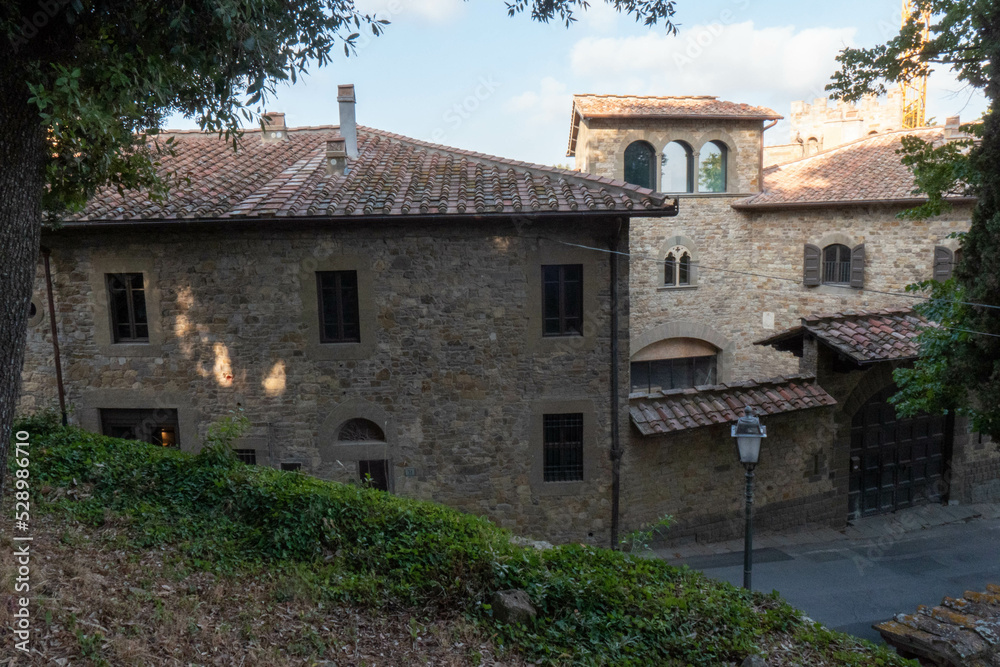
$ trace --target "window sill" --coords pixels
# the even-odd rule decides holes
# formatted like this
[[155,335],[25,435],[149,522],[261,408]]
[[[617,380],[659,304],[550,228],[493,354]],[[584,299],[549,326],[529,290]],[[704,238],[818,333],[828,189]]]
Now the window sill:
[[657,291],[663,292],[692,290],[697,288],[699,286],[696,284],[694,285],[668,286],[664,285],[657,287]]

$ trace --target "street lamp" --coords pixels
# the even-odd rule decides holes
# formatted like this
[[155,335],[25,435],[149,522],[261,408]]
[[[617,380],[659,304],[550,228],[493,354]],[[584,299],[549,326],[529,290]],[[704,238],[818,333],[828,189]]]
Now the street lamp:
[[746,487],[746,513],[744,563],[744,579],[743,588],[751,590],[752,552],[752,514],[754,469],[759,459],[761,439],[766,437],[766,427],[762,425],[750,406],[745,406],[745,413],[731,428],[731,434],[736,440],[739,458],[745,469]]

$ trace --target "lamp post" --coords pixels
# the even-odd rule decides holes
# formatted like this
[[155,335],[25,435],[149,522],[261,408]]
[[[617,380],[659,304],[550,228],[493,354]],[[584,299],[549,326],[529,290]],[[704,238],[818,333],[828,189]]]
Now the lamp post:
[[745,469],[746,486],[745,507],[746,518],[745,533],[744,564],[744,577],[743,588],[751,590],[752,552],[752,514],[754,469],[759,459],[761,439],[766,437],[766,427],[762,425],[750,406],[745,406],[745,415],[738,419],[737,423],[732,425],[731,432],[736,441],[739,458]]

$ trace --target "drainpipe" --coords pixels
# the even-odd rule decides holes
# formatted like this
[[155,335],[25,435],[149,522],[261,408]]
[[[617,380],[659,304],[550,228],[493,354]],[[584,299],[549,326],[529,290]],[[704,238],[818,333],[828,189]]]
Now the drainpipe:
[[49,314],[54,356],[54,361],[61,417],[63,426],[67,426],[68,422],[65,400],[65,394],[62,376],[59,344],[54,305],[54,301],[50,267],[50,249],[42,245],[41,250],[44,261],[45,276]]
[[610,394],[611,406],[611,445],[610,456],[612,463],[612,506],[611,529],[611,549],[618,550],[620,499],[620,463],[622,456],[619,433],[619,412],[620,408],[619,385],[619,298],[618,287],[619,262],[618,247],[622,223],[619,221],[618,231],[611,241],[609,257],[610,269],[611,331],[611,390]]
[[759,151],[759,174],[758,178],[759,182],[759,192],[763,192],[764,188],[764,182],[763,184],[764,174],[763,175],[764,168],[763,162],[764,160],[764,144],[763,133],[775,126],[778,122],[778,120],[772,120],[770,123],[762,125],[762,133]]

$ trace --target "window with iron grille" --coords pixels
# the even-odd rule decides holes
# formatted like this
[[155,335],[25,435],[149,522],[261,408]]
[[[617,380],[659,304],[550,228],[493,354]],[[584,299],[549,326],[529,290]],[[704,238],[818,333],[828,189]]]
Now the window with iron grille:
[[234,452],[238,460],[247,465],[256,465],[256,449],[234,449]]
[[319,301],[320,335],[321,343],[333,343],[360,342],[358,283],[356,271],[327,271],[317,273],[317,292]]
[[559,336],[582,335],[583,283],[583,267],[580,263],[570,265],[550,265],[542,266],[543,336]]
[[111,437],[142,441],[159,446],[175,448],[179,447],[178,434],[178,418],[176,409],[113,409],[99,409],[102,434]]
[[583,413],[568,413],[566,414],[547,414],[543,416],[543,478],[545,482],[576,481],[583,480]]
[[105,274],[109,295],[114,343],[129,342],[149,342],[149,333],[143,277],[143,273],[121,273],[117,274]]
[[709,356],[687,357],[670,359],[632,362],[630,366],[631,384],[631,391],[649,392],[656,388],[663,390],[678,389],[717,384],[717,356]]
[[834,244],[825,247],[823,251],[823,274],[822,283],[827,284],[851,284],[851,249],[845,245]]

